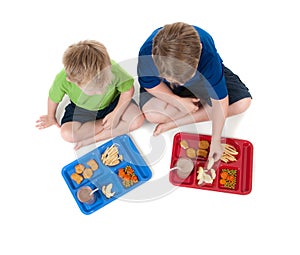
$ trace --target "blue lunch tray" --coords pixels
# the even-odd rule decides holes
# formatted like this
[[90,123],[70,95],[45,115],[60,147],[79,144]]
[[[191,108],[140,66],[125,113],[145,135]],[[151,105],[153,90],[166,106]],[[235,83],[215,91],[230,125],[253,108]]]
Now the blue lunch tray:
[[[147,181],[152,177],[152,172],[146,163],[130,137],[127,135],[122,135],[112,139],[106,143],[93,150],[62,168],[62,175],[70,190],[81,212],[87,215],[92,213],[105,206],[125,194],[141,185]],[[98,169],[94,171],[92,177],[88,179],[83,178],[82,182],[78,185],[73,179],[72,181],[71,176],[75,171],[75,166],[82,163],[86,168],[90,168],[86,163],[93,158],[98,163]],[[120,155],[122,155],[122,159],[119,164],[112,166],[107,166],[102,163],[101,157],[105,150],[114,144],[118,149]],[[122,180],[118,175],[118,171],[120,168],[124,168],[129,165],[134,171],[135,174],[138,178],[138,182],[129,187],[125,187],[122,182]],[[96,199],[94,203],[89,205],[90,204],[83,203],[78,200],[77,195],[78,190],[84,186],[88,186],[93,190],[97,188],[99,189],[94,193]],[[112,185],[112,192],[116,192],[112,197],[108,198],[103,194],[102,189],[103,185],[107,185],[111,183]]]

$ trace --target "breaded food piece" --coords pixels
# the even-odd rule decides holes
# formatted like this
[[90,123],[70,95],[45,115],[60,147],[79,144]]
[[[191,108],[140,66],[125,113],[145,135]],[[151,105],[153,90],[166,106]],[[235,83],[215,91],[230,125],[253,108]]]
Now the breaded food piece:
[[72,181],[73,180],[78,184],[80,184],[82,182],[83,178],[82,176],[77,173],[72,173],[71,176]]
[[193,148],[188,148],[186,151],[186,155],[190,158],[195,158],[196,156],[196,150]]
[[96,161],[93,159],[92,159],[88,161],[87,164],[90,168],[94,171],[98,169],[98,165]]
[[86,168],[83,172],[82,174],[85,179],[91,178],[93,175],[93,170],[89,168]]
[[75,172],[79,174],[80,174],[84,171],[85,167],[83,164],[77,164],[75,167]]
[[185,140],[181,140],[180,142],[180,146],[184,149],[188,149],[189,147],[189,145],[187,141]]
[[208,154],[208,151],[204,149],[198,149],[197,151],[197,155],[198,157],[202,157],[206,158]]
[[204,149],[205,150],[209,148],[210,143],[206,140],[201,140],[199,143],[199,149]]

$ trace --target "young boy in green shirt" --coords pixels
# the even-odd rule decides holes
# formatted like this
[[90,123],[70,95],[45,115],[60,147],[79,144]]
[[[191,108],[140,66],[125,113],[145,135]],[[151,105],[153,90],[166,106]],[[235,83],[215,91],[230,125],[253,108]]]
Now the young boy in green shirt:
[[[91,40],[85,40],[68,47],[63,56],[63,61],[64,69],[57,75],[49,92],[48,103],[48,114],[40,117],[37,121],[36,128],[43,129],[54,125],[60,126],[62,138],[69,142],[75,143],[75,149],[79,149],[83,146],[129,132],[138,128],[144,123],[144,117],[139,108],[132,99],[134,92],[134,80],[129,74],[110,58],[105,46],[99,42]],[[57,108],[65,95],[69,96],[71,103],[66,106],[64,115],[59,125],[55,116]]]

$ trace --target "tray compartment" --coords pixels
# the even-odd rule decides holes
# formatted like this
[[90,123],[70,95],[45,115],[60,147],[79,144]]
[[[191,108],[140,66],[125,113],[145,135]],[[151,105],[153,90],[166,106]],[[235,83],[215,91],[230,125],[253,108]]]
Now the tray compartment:
[[219,188],[224,190],[231,191],[235,191],[239,190],[240,182],[240,170],[236,167],[226,166],[222,166],[218,171],[217,178],[216,178],[218,185]]
[[[174,157],[185,157],[197,160],[207,160],[208,154],[209,156],[210,144],[211,140],[210,137],[197,135],[197,139],[191,135],[184,135],[186,134],[181,135],[181,133],[177,133],[174,138],[173,143],[173,153]],[[203,150],[206,152],[206,155],[197,155],[197,150],[201,149],[199,145],[200,141],[204,141],[208,142],[209,146]],[[191,157],[187,154],[189,149],[194,149],[196,153],[196,157]],[[188,146],[188,148],[183,148],[180,143],[182,142],[183,141],[187,142]]]
[[[79,184],[72,179],[71,180],[71,176],[74,172],[75,174],[75,169],[76,165],[80,164],[84,165],[85,168],[90,168],[87,164],[88,161],[92,159],[93,159],[97,162],[98,166],[98,169],[94,171],[93,172],[92,178],[96,176],[103,175],[105,172],[105,168],[103,164],[101,163],[97,154],[97,153],[94,153],[94,152],[89,155],[85,155],[85,156],[75,161],[64,167],[64,169],[62,171],[65,178],[68,183],[70,183],[70,185],[72,189],[76,189],[82,186],[82,185],[86,185],[89,181],[89,179],[87,178],[83,178],[82,182]],[[81,173],[80,175],[83,177],[83,176]]]
[[[181,184],[186,185],[193,185],[194,183],[196,166],[197,162],[196,160],[192,160],[194,166],[192,171],[188,177],[184,179],[179,177],[177,174],[177,169],[174,169],[170,172],[172,172],[172,176],[171,177],[173,182],[177,184],[177,185]],[[177,161],[181,158],[185,158],[189,159],[189,158],[184,156],[182,157],[176,157],[172,159],[170,167],[172,168],[176,166]]]
[[194,187],[199,188],[212,189],[216,187],[217,185],[217,171],[218,170],[214,169],[216,172],[216,176],[212,183],[207,183],[203,182],[202,184],[198,184],[197,176],[198,176],[197,170],[198,172],[199,167],[201,167],[205,169],[204,166],[206,165],[206,161],[197,161],[195,165],[195,174],[194,183]]
[[233,139],[231,138],[225,138],[222,142],[223,144],[227,144],[234,147],[237,150],[238,154],[233,156],[236,158],[236,161],[230,161],[226,162],[220,161],[224,164],[233,164],[239,161],[240,157],[241,159],[243,155],[243,151],[241,145]]
[[[122,164],[114,170],[114,174],[118,179],[122,186],[125,190],[130,190],[141,184],[145,181],[145,176],[141,175],[141,168],[138,166],[132,164],[128,162],[122,162]],[[132,183],[130,186],[126,186],[123,184],[123,180],[118,174],[120,169],[126,169],[126,167],[130,167],[133,170],[134,176],[135,174],[138,180],[136,183]],[[128,175],[131,176],[131,174]]]
[[99,193],[98,191],[94,193],[95,198],[95,202],[92,204],[83,203],[79,201],[77,197],[77,193],[80,189],[80,188],[84,186],[88,186],[93,190],[97,187],[93,185],[93,184],[89,182],[88,184],[83,185],[79,188],[75,190],[72,192],[73,196],[81,211],[85,214],[90,214],[96,210],[104,204],[104,201],[102,197]]
[[[116,198],[121,196],[125,191],[125,190],[122,186],[117,176],[113,173],[110,173],[103,176],[100,176],[91,180],[91,181],[95,187],[96,187],[100,190],[97,191],[103,199],[105,203],[109,202],[112,200],[116,199]],[[112,189],[111,191],[116,193],[110,198],[108,198],[103,194],[102,190],[102,187],[105,186],[110,185],[108,184],[112,184]]]

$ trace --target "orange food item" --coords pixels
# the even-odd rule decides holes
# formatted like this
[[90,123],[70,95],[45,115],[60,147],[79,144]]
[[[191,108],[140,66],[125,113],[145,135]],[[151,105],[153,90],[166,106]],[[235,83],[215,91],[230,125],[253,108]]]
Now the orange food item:
[[118,175],[122,180],[122,184],[127,188],[138,182],[138,178],[134,172],[134,168],[133,170],[131,166],[127,166],[124,168],[120,168],[118,171]]
[[236,178],[232,175],[231,175],[227,177],[227,180],[231,181],[232,183],[235,179]]
[[208,154],[208,151],[204,149],[197,149],[197,156],[206,158]]
[[131,176],[127,174],[126,173],[123,177],[123,180],[130,180],[131,178]]
[[118,170],[118,176],[120,177],[124,177],[125,173],[125,170],[122,168]]
[[227,169],[223,169],[221,173],[220,174],[220,178],[219,182],[222,187],[230,189],[235,189],[236,185],[237,177],[237,170]]
[[87,164],[91,169],[92,170],[94,171],[98,169],[98,165],[96,161],[93,159],[92,159],[88,161]]
[[224,179],[220,179],[220,183],[221,185],[225,185],[226,184],[226,180]]
[[209,148],[210,143],[206,140],[201,140],[203,141],[200,141],[198,146],[200,149],[204,149],[205,150]]
[[84,171],[85,167],[83,164],[77,164],[75,167],[75,172],[78,174],[80,174]]
[[86,168],[83,173],[84,174],[82,174],[85,179],[91,178],[93,175],[93,170],[89,168]]
[[223,172],[220,174],[221,178],[226,180],[227,176],[228,178],[228,173],[227,172]]
[[133,177],[132,175],[132,180],[134,183],[138,182],[138,179],[136,175],[134,175]]
[[76,173],[72,173],[71,175],[71,179],[73,180],[78,184],[80,184],[82,182],[83,178],[82,176]]

